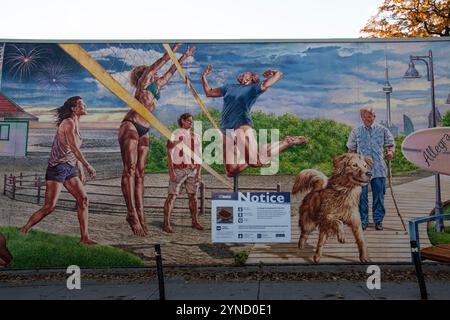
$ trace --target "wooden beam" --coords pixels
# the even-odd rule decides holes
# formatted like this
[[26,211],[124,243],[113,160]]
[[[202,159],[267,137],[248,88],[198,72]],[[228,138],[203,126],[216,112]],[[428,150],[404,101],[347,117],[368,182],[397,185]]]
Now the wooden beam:
[[201,107],[210,121],[214,128],[220,132],[220,137],[222,137],[222,133],[215,122],[206,106],[196,91],[192,84],[192,83],[185,73],[183,68],[180,64],[170,46],[166,43],[164,43],[163,46],[173,63],[176,67],[179,73],[190,90],[194,97]]
[[[139,114],[155,128],[159,132],[168,139],[171,139],[171,131],[147,110],[144,105],[140,102],[132,95],[117,81],[96,61],[78,44],[63,43],[58,45],[73,58],[96,79],[131,108]],[[195,153],[193,159],[198,163],[202,163],[202,167],[229,188],[232,188],[231,183],[199,158]],[[182,142],[183,151],[188,154],[191,154],[191,149]]]

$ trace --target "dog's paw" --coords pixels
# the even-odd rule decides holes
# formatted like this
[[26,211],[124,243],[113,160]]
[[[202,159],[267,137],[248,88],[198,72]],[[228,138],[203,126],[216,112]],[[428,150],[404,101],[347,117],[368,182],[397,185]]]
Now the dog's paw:
[[304,241],[299,240],[298,244],[298,248],[300,249],[304,249],[306,242]]
[[338,237],[337,238],[339,243],[345,243],[345,237],[342,235],[338,235]]

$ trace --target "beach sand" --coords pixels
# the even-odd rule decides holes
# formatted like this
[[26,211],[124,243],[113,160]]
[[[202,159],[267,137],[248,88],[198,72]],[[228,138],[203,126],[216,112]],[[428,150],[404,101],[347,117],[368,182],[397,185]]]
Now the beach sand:
[[[191,228],[191,219],[186,200],[180,199],[175,203],[185,209],[174,210],[172,223],[175,233],[169,234],[162,232],[162,225],[163,220],[162,209],[164,199],[152,199],[151,195],[167,196],[167,188],[151,188],[147,186],[168,186],[168,174],[147,174],[145,182],[146,187],[145,194],[150,198],[145,200],[145,204],[159,206],[159,208],[146,210],[147,223],[149,227],[150,235],[144,238],[134,236],[125,220],[126,211],[120,188],[120,176],[122,169],[120,153],[86,153],[87,158],[96,169],[100,176],[108,176],[113,178],[88,182],[87,188],[92,208],[89,218],[89,228],[92,238],[100,243],[115,246],[137,254],[149,265],[154,264],[154,244],[161,244],[163,258],[165,264],[178,265],[199,265],[234,264],[234,252],[249,250],[253,244],[212,244],[211,239],[211,213],[209,209],[198,218],[206,229],[202,231]],[[25,158],[16,158],[0,157],[0,173],[2,178],[5,174],[44,174],[48,158],[48,153],[31,153]],[[0,198],[0,226],[20,226],[24,224],[32,213],[40,208],[38,204],[12,200],[1,193]],[[79,236],[79,228],[75,209],[67,210],[58,209],[38,224],[34,229],[54,233]],[[271,187],[276,188],[276,184],[280,182],[282,191],[290,191],[294,180],[294,176],[240,176],[240,187]],[[403,183],[430,175],[427,171],[412,175],[394,178],[394,185]],[[222,187],[221,183],[211,175],[203,175],[203,181],[207,187]],[[101,212],[94,202],[102,202],[116,204],[113,211],[119,211],[115,213],[106,210]],[[297,215],[298,198],[292,197],[292,214]],[[71,195],[63,194],[61,198],[69,199]],[[0,190],[3,191],[3,178],[0,183]],[[206,206],[210,207],[210,201],[206,201]],[[207,190],[206,197],[210,194],[211,190]]]

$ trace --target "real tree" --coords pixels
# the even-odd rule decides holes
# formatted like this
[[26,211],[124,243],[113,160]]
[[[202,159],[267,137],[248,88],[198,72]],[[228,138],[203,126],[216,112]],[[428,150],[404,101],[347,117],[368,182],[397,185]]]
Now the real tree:
[[378,12],[373,16],[361,30],[362,33],[366,34],[370,37],[382,38],[393,37],[443,37],[450,36],[450,0],[384,0],[383,4],[378,8]]

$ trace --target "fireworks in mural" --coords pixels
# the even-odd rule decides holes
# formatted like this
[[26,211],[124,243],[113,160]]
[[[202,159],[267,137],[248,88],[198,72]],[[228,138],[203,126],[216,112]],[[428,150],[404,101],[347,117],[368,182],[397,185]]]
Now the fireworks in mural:
[[22,47],[19,47],[13,44],[7,45],[13,48],[13,50],[8,56],[4,64],[11,66],[10,72],[13,73],[13,78],[18,77],[20,81],[25,78],[29,78],[32,72],[38,68],[39,63],[43,61],[46,51],[46,50],[36,47],[29,50]]
[[43,89],[48,91],[55,92],[62,91],[66,89],[68,84],[69,78],[70,69],[62,60],[57,62],[48,62],[42,65],[37,75],[37,80],[39,84]]

